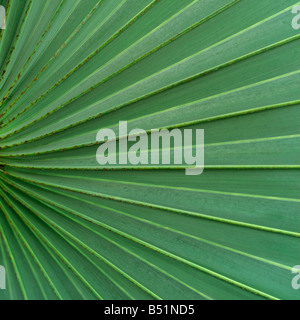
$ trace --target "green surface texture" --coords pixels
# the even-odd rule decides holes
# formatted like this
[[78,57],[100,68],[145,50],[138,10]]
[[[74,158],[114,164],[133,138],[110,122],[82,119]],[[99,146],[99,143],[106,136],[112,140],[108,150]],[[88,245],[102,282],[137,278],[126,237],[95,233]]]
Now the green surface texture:
[[[0,290],[0,300],[79,300],[84,299],[123,300],[132,299],[233,300],[300,299],[300,290],[292,288],[292,267],[300,264],[300,32],[292,27],[292,7],[300,3],[293,0],[0,0],[0,4],[6,8],[6,29],[0,30],[0,264],[6,268],[6,290]],[[119,121],[128,121],[128,129],[141,128],[145,129],[205,129],[205,170],[200,176],[185,176],[185,166],[138,165],[125,167],[101,166],[96,162],[96,135],[99,129],[110,128],[118,132]]]

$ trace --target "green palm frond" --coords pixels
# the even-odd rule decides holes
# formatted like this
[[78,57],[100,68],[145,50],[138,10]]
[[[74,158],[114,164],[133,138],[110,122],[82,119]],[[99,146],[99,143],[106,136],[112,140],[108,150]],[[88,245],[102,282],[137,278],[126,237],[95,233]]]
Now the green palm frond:
[[[0,290],[0,299],[300,299],[300,291],[292,287],[292,267],[300,264],[300,146],[299,120],[300,116],[300,32],[292,27],[294,0],[1,0],[0,5],[6,8],[6,29],[0,30],[0,263],[6,270],[6,290]],[[184,166],[158,166],[100,167],[96,160],[96,135],[99,129],[110,128],[117,132],[119,121],[128,121],[128,129],[141,128],[147,131],[156,128],[205,129],[205,170],[200,176],[185,176]]]

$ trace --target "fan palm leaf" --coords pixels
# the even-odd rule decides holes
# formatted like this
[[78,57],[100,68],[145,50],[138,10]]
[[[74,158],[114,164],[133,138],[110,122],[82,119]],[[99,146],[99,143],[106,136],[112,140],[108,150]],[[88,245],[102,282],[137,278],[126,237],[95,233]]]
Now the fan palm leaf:
[[[293,266],[300,264],[300,210],[299,205],[300,171],[299,125],[300,83],[300,33],[292,27],[294,0],[54,0],[1,0],[0,4],[6,9],[6,28],[0,32],[0,263],[6,269],[6,290],[0,290],[0,299],[273,299],[300,299],[300,291],[291,286]],[[118,134],[119,121],[128,121],[128,130],[141,127],[148,132],[152,129],[205,129],[205,171],[199,176],[185,176],[185,165],[99,166],[96,160],[96,135],[99,129],[110,128]]]

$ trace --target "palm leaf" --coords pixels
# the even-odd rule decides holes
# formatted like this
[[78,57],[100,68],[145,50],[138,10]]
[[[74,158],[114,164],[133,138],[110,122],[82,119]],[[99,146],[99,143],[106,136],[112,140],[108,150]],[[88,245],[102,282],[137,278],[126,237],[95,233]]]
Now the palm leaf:
[[[8,0],[0,2],[6,9],[6,28],[0,32],[0,111],[1,117],[0,140],[0,264],[6,267],[7,290],[0,290],[0,299],[300,299],[299,291],[292,288],[292,267],[300,262],[299,172],[300,34],[291,25],[294,0],[162,0]],[[183,166],[99,166],[96,161],[96,132],[102,128],[113,128],[118,134],[118,122],[128,120],[128,129],[142,128],[148,131],[155,128],[205,129],[205,170],[201,176],[186,176]]]

